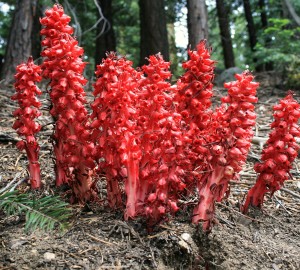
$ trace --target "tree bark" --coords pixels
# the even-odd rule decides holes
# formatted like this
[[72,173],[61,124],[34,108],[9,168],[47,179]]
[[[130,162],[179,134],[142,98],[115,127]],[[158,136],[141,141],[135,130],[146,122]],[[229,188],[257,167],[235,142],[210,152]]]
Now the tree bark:
[[140,43],[140,66],[147,62],[145,58],[151,55],[156,54],[160,52],[163,56],[165,60],[169,61],[169,56],[168,37],[167,32],[166,19],[163,0],[139,0],[140,14],[140,34],[141,38]]
[[264,29],[267,28],[268,24],[267,18],[266,7],[265,0],[259,0],[260,15],[261,19],[262,28]]
[[289,0],[283,0],[285,5],[287,8],[289,14],[293,20],[297,25],[298,26],[300,26],[300,18],[297,14],[292,4]]
[[[265,0],[259,0],[260,15],[261,19],[261,23],[262,29],[266,29],[268,27],[268,23],[266,9],[266,4]],[[272,62],[266,62],[261,68],[264,70],[268,71],[273,70],[273,66]],[[266,38],[265,39],[265,46],[268,47],[271,41],[272,40],[268,37]]]
[[31,41],[32,47],[31,54],[34,60],[40,58],[40,54],[42,49],[41,44],[41,34],[40,36],[41,25],[39,19],[43,17],[43,8],[39,0],[37,0],[32,2],[33,18],[33,24],[31,36]]
[[217,13],[218,17],[220,32],[221,40],[223,49],[224,63],[225,67],[228,68],[233,67],[235,66],[234,55],[233,51],[232,42],[229,25],[229,18],[228,13],[229,15],[229,9],[224,0],[216,0]]
[[252,52],[256,51],[255,50],[255,47],[257,42],[257,38],[256,33],[254,22],[251,9],[250,1],[248,0],[243,0],[245,15],[247,22],[247,26],[249,37],[250,47]]
[[36,0],[18,0],[16,3],[15,13],[13,18],[9,36],[7,44],[4,63],[1,72],[1,80],[2,78],[6,84],[11,83],[14,79],[14,77],[16,66],[27,60],[31,53],[31,39],[33,20],[33,8],[36,4]]
[[[245,13],[246,20],[247,22],[247,26],[249,37],[250,48],[253,53],[255,52],[255,47],[257,43],[257,38],[256,31],[252,14],[251,5],[249,0],[243,0],[243,4]],[[261,71],[263,70],[263,66],[261,65],[256,65],[255,67],[256,71]],[[253,57],[253,61],[255,65],[257,61],[256,57]]]
[[207,9],[206,5],[205,0],[187,0],[188,18],[188,28],[189,44],[193,50],[196,46],[199,42],[199,41],[204,39],[208,40],[208,18]]
[[[97,0],[100,7],[101,7],[102,13],[104,17],[101,21],[97,26],[97,37],[96,41],[95,60],[95,65],[100,64],[102,60],[102,59],[106,57],[106,53],[112,51],[116,51],[116,42],[115,35],[113,27],[113,19],[112,4],[112,0]],[[100,18],[100,13],[99,15],[99,20]]]

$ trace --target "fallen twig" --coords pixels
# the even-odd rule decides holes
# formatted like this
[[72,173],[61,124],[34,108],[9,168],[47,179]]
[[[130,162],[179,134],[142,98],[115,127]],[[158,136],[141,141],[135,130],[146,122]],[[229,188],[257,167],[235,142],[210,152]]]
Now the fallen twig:
[[109,242],[98,238],[88,233],[86,233],[84,234],[90,237],[90,238],[98,242],[99,242],[109,245],[118,245],[115,243]]
[[300,199],[300,194],[298,194],[286,188],[281,188],[280,190],[290,194],[299,199]]
[[10,188],[17,180],[23,172],[23,171],[17,173],[16,174],[13,180],[6,185],[5,187],[0,190],[0,194],[4,192]]

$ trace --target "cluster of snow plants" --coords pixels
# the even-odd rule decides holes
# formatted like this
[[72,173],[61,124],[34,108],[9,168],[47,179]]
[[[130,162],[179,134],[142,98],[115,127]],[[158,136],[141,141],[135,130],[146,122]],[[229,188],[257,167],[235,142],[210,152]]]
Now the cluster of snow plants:
[[[210,57],[210,51],[206,46],[205,40],[200,42],[195,51],[188,50],[189,60],[182,64],[185,71],[175,84],[171,85],[170,63],[165,61],[160,54],[149,56],[148,64],[138,69],[132,68],[132,62],[112,52],[97,66],[95,82],[93,86],[94,101],[90,105],[91,113],[88,113],[84,87],[87,81],[82,74],[86,64],[82,59],[84,51],[72,35],[73,29],[69,25],[70,17],[65,14],[63,8],[57,4],[45,12],[45,17],[39,21],[45,27],[41,30],[43,63],[39,66],[35,65],[31,57],[26,64],[18,65],[15,86],[17,92],[12,98],[18,100],[20,108],[13,112],[17,119],[13,127],[25,138],[17,144],[18,148],[26,150],[28,158],[31,188],[39,188],[41,184],[38,156],[39,147],[35,135],[40,129],[40,125],[33,120],[41,114],[38,109],[41,105],[34,95],[42,93],[35,84],[43,78],[48,81],[51,104],[50,112],[55,122],[53,134],[53,151],[55,159],[56,185],[68,185],[73,195],[73,201],[84,203],[91,201],[99,201],[97,194],[97,183],[101,178],[106,180],[107,202],[111,208],[124,210],[125,220],[143,215],[151,227],[173,215],[179,210],[184,197],[193,196],[197,199],[192,214],[192,223],[203,222],[203,229],[210,232],[214,219],[215,203],[220,201],[229,194],[230,181],[239,179],[239,173],[245,163],[252,139],[256,116],[254,109],[257,101],[256,92],[259,85],[249,71],[236,75],[236,81],[225,83],[224,87],[228,89],[228,95],[223,97],[221,106],[213,109],[211,99],[213,95],[214,62]],[[255,169],[259,174],[257,182],[249,194],[243,210],[247,211],[249,204],[261,206],[265,192],[271,193],[280,188],[287,176],[299,148],[294,138],[300,134],[297,122],[300,116],[299,105],[290,94],[273,108],[275,121],[272,125],[273,130],[266,148],[263,152],[262,162],[256,165]],[[98,176],[104,174],[105,178]]]

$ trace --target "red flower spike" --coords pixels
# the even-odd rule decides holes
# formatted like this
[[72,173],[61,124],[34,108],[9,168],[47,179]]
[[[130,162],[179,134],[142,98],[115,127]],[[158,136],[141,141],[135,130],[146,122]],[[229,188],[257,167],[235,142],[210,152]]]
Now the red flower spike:
[[183,132],[184,139],[183,152],[185,159],[180,161],[182,166],[188,171],[195,173],[195,177],[186,176],[185,179],[187,185],[192,188],[202,175],[194,171],[196,167],[198,171],[201,171],[207,169],[206,162],[209,158],[208,154],[200,151],[206,148],[201,145],[207,145],[207,141],[204,138],[207,133],[207,129],[211,123],[211,117],[212,111],[210,110],[212,93],[212,81],[214,77],[214,67],[215,61],[210,59],[210,51],[206,47],[206,41],[201,41],[198,45],[196,51],[188,51],[190,59],[182,65],[184,69],[186,69],[185,73],[177,82],[176,87],[171,88],[174,92],[173,102],[176,107],[176,110],[182,117],[180,128]]
[[137,201],[137,197],[139,185],[139,164],[141,157],[141,153],[136,139],[137,127],[136,121],[145,122],[139,119],[137,112],[135,108],[137,101],[137,91],[141,78],[141,73],[133,69],[132,63],[124,58],[118,57],[112,52],[97,67],[96,75],[98,79],[94,85],[94,93],[95,99],[91,106],[93,110],[91,117],[93,119],[92,126],[96,127],[95,132],[95,139],[98,143],[97,150],[97,157],[105,160],[99,163],[99,170],[106,173],[107,189],[108,202],[111,208],[122,207],[121,189],[118,182],[122,177],[125,168],[126,170],[125,190],[127,195],[127,200],[125,218],[133,217],[136,215]]
[[91,128],[88,122],[88,115],[84,106],[85,100],[84,85],[87,81],[82,74],[86,63],[82,61],[83,49],[77,45],[78,43],[71,35],[73,31],[72,27],[67,24],[70,22],[70,17],[64,14],[62,6],[56,4],[50,9],[45,12],[46,16],[40,20],[41,24],[45,27],[40,32],[44,37],[42,44],[44,47],[41,54],[44,58],[41,66],[43,71],[43,77],[50,80],[50,94],[52,105],[51,113],[56,121],[54,136],[54,151],[56,159],[56,185],[58,186],[64,183],[68,184],[72,189],[75,196],[79,201],[84,202],[97,198],[94,185],[92,187],[92,177],[95,164],[92,160],[94,159],[93,155],[96,151],[85,151],[82,156],[82,149],[91,145]]
[[35,134],[40,130],[41,126],[35,122],[36,118],[41,115],[40,111],[38,109],[41,105],[35,96],[41,94],[41,92],[35,84],[36,82],[40,82],[42,78],[41,76],[41,68],[34,64],[32,57],[30,57],[27,62],[17,66],[14,86],[16,90],[16,94],[12,95],[12,99],[18,101],[19,107],[12,114],[17,118],[13,126],[19,135],[25,137],[22,141],[18,142],[16,146],[21,151],[25,149],[29,163],[29,175],[31,187],[33,189],[37,189],[41,187],[40,165],[38,161],[39,147],[37,140],[36,142]]
[[211,107],[212,87],[212,81],[214,78],[214,67],[215,61],[210,59],[210,53],[206,46],[206,41],[201,41],[197,46],[197,51],[193,51],[189,50],[188,52],[190,59],[181,66],[186,70],[185,74],[177,81],[177,86],[176,93],[173,100],[176,102],[178,112],[184,112],[183,115],[184,120],[189,126],[192,120],[201,129],[205,129],[210,119],[204,118],[204,111]]
[[[274,121],[272,124],[272,130],[266,143],[266,146],[262,153],[261,159],[263,163],[256,163],[254,168],[257,173],[259,173],[256,183],[248,192],[245,202],[241,209],[243,213],[247,213],[249,206],[261,207],[263,203],[265,194],[269,192],[271,196],[283,186],[285,180],[289,179],[289,171],[291,170],[293,161],[297,156],[298,151],[300,147],[296,142],[295,136],[299,137],[300,128],[297,123],[300,117],[300,104],[293,98],[293,94],[291,91],[286,97],[281,100],[278,105],[273,106],[273,112]],[[292,114],[295,117],[291,117]]]
[[[168,81],[171,76],[169,69],[170,63],[164,61],[160,54],[149,57],[149,64],[142,67],[142,69],[146,75],[141,83],[138,107],[139,116],[148,120],[142,124],[137,123],[140,130],[140,141],[141,149],[143,154],[141,162],[142,171],[147,171],[147,174],[140,173],[140,188],[137,200],[145,204],[145,209],[151,209],[146,216],[150,227],[159,222],[169,213],[175,213],[178,209],[176,202],[178,200],[180,192],[185,188],[185,184],[182,180],[180,167],[178,165],[183,158],[182,153],[183,137],[180,127],[181,115],[175,111],[173,106],[171,86]],[[143,208],[137,210],[142,214],[146,212]],[[147,200],[144,199],[148,196]]]
[[[224,104],[213,113],[211,118],[211,122],[203,135],[207,143],[211,142],[209,148],[210,156],[206,157],[207,163],[207,167],[202,166],[201,171],[206,171],[198,181],[197,184],[199,192],[199,203],[194,210],[192,222],[197,223],[204,220],[203,227],[204,231],[210,231],[212,222],[214,217],[215,201],[221,201],[229,192],[229,181],[235,179],[245,163],[251,143],[253,133],[252,129],[255,124],[255,117],[254,106],[251,102],[256,102],[257,98],[255,96],[258,83],[253,82],[253,76],[248,72],[236,75],[236,81],[223,84],[228,90],[228,96],[222,99],[223,103],[228,103],[227,109]],[[216,152],[218,148],[224,149],[222,153]],[[247,119],[247,115],[251,115],[251,119]],[[250,101],[245,102],[246,99]]]

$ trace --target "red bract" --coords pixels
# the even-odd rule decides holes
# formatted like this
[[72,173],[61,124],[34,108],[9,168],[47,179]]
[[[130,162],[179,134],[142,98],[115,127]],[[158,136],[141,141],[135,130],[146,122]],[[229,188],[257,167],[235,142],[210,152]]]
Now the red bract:
[[88,116],[87,111],[84,106],[85,100],[85,93],[83,87],[87,81],[82,74],[86,63],[82,61],[83,49],[77,45],[79,43],[70,35],[73,31],[69,25],[70,17],[64,14],[63,8],[59,5],[54,5],[54,7],[46,11],[46,16],[39,21],[46,27],[40,31],[45,37],[42,42],[43,50],[41,54],[44,58],[42,66],[44,78],[50,79],[50,95],[52,104],[52,108],[50,112],[56,121],[55,125],[54,142],[54,151],[56,158],[56,184],[59,185],[66,183],[71,186],[77,198],[82,201],[86,201],[96,196],[93,190],[92,175],[95,165],[93,157],[95,153],[95,149],[94,144],[91,140],[91,130],[88,121]]
[[284,99],[280,100],[279,104],[273,107],[274,113],[273,115],[274,121],[271,126],[272,130],[261,157],[262,162],[256,163],[254,169],[259,175],[255,184],[249,191],[245,202],[242,208],[243,213],[247,213],[249,205],[260,207],[262,206],[265,194],[268,193],[272,196],[274,192],[280,189],[283,185],[285,180],[289,179],[289,172],[292,167],[292,163],[297,156],[300,147],[295,140],[296,137],[300,137],[300,129],[297,123],[300,117],[300,104],[293,98],[293,94],[290,92]]
[[184,75],[177,81],[177,92],[174,99],[177,105],[177,110],[183,115],[185,123],[189,125],[191,122],[196,124],[201,129],[206,129],[209,119],[203,112],[210,108],[211,104],[212,90],[213,85],[212,81],[214,77],[214,67],[215,61],[210,59],[210,53],[206,46],[206,41],[201,41],[197,46],[197,50],[193,51],[189,50],[188,53],[190,58],[191,59],[181,65],[186,70]]
[[149,57],[149,64],[141,67],[146,76],[141,82],[141,91],[139,97],[138,108],[140,121],[137,124],[140,131],[140,142],[143,155],[140,165],[140,185],[138,199],[139,204],[146,206],[140,209],[140,214],[146,215],[150,226],[157,223],[169,212],[174,213],[178,210],[177,202],[179,194],[185,187],[182,177],[184,173],[178,164],[183,158],[183,138],[180,125],[181,119],[181,115],[175,112],[172,100],[172,91],[170,91],[170,83],[166,81],[172,76],[169,70],[170,63],[163,60],[160,54]]
[[173,101],[177,111],[181,116],[181,129],[183,133],[183,149],[185,158],[180,161],[181,168],[185,168],[186,174],[186,184],[188,185],[188,189],[192,189],[196,182],[202,177],[201,172],[207,166],[206,160],[208,153],[208,149],[204,146],[207,142],[202,134],[208,134],[207,128],[209,127],[212,112],[210,108],[211,106],[212,88],[213,86],[212,81],[214,77],[214,67],[215,61],[210,59],[210,51],[206,47],[206,41],[200,41],[195,52],[190,50],[188,52],[190,59],[181,66],[186,70],[184,75],[177,81],[176,87],[172,88],[175,92]]
[[245,163],[250,146],[253,134],[252,128],[254,127],[256,117],[253,103],[257,101],[256,90],[259,84],[252,81],[253,77],[248,71],[235,76],[237,80],[229,83],[225,83],[223,87],[228,88],[228,95],[222,99],[222,103],[229,103],[227,108],[223,105],[212,114],[211,123],[203,135],[206,139],[209,151],[209,155],[206,159],[206,169],[202,168],[204,171],[202,178],[198,183],[199,197],[199,203],[194,210],[193,217],[193,222],[205,221],[203,225],[204,230],[209,231],[211,228],[216,201],[221,201],[227,192],[229,192],[228,187],[229,181],[233,179],[237,179],[239,173]]
[[136,122],[139,121],[136,107],[137,95],[141,73],[133,69],[131,62],[112,53],[103,60],[102,64],[98,65],[96,73],[97,77],[97,81],[94,85],[94,92],[95,100],[91,105],[93,112],[91,116],[93,120],[91,125],[94,129],[93,137],[97,142],[97,157],[105,159],[99,163],[99,168],[106,173],[108,201],[111,207],[120,207],[122,203],[120,187],[118,181],[126,177],[125,188],[127,195],[127,204],[126,217],[134,217],[136,210],[136,200],[139,178],[139,164],[141,157],[141,153],[136,134]]
[[25,139],[17,143],[17,147],[21,150],[25,149],[26,151],[29,162],[29,169],[31,188],[36,189],[41,187],[40,166],[38,160],[39,146],[34,135],[40,131],[41,126],[34,119],[41,115],[40,111],[38,109],[42,104],[37,100],[36,95],[40,95],[41,93],[40,89],[35,84],[36,82],[40,82],[42,78],[40,75],[41,73],[41,68],[34,64],[32,57],[30,57],[27,63],[20,64],[17,68],[17,72],[15,76],[16,81],[14,85],[17,93],[12,96],[12,99],[18,101],[19,108],[14,111],[13,115],[17,118],[12,128],[16,129],[18,134],[25,137]]

